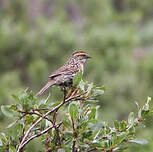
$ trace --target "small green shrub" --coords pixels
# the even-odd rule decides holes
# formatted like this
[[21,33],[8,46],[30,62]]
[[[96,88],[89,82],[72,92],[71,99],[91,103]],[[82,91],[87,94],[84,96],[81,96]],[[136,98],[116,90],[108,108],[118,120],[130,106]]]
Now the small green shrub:
[[153,113],[149,106],[150,97],[148,97],[147,102],[141,107],[136,103],[138,110],[138,114],[130,113],[127,121],[119,121],[115,120],[112,125],[110,125],[103,121],[99,120],[98,110],[99,106],[96,106],[95,102],[98,102],[98,96],[103,95],[105,90],[105,86],[97,87],[92,83],[90,84],[82,80],[80,73],[73,79],[75,84],[73,88],[69,89],[66,94],[64,92],[64,98],[59,102],[49,101],[49,97],[46,99],[39,99],[30,91],[26,90],[18,95],[13,95],[14,100],[15,98],[16,103],[11,105],[5,105],[1,106],[1,110],[4,115],[15,120],[7,127],[9,131],[7,134],[3,133],[0,134],[0,151],[19,152],[27,151],[26,145],[32,140],[41,136],[41,141],[43,145],[42,151],[51,152],[71,152],[88,152],[92,151],[101,152],[99,151],[109,152],[114,151],[119,152],[123,151],[128,148],[129,143],[145,144],[148,142],[144,139],[138,139],[135,134],[138,126],[142,125],[143,120],[149,115]]

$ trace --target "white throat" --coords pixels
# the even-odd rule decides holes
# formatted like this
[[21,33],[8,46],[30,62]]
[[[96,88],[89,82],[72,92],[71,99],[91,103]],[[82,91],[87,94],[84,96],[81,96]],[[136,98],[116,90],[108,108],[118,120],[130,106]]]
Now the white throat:
[[83,75],[84,71],[84,64],[80,63],[80,70],[79,73],[80,71]]

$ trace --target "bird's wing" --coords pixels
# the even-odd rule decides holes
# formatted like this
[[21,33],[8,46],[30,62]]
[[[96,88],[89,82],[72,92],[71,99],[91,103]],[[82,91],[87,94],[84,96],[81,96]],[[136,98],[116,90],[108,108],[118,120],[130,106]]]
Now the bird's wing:
[[60,68],[53,72],[49,77],[49,78],[53,78],[60,75],[67,74],[72,74],[77,72],[80,70],[78,68],[74,68],[73,66],[73,69],[67,66],[64,66]]

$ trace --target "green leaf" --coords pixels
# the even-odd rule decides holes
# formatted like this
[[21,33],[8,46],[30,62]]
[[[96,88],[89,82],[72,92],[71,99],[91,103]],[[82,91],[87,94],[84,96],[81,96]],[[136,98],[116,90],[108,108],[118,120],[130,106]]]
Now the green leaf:
[[72,103],[69,105],[69,112],[72,120],[74,120],[78,115],[78,109],[76,104]]
[[5,132],[4,134],[2,131],[1,136],[6,142],[7,140],[7,136],[6,138]]
[[7,128],[11,128],[13,126],[17,123],[17,120],[15,120],[15,121],[8,125]]
[[24,90],[21,94],[17,96],[18,95],[13,95],[13,98],[19,102],[22,106],[24,110],[29,110],[31,106],[35,105],[37,102],[36,103],[36,98],[32,92],[33,91],[29,92],[26,90],[28,89]]
[[122,143],[123,140],[127,138],[128,133],[127,132],[123,132],[117,135],[118,141],[118,143]]
[[72,132],[65,131],[64,134],[65,137],[68,138],[72,138],[73,136]]
[[151,110],[146,110],[142,109],[141,113],[142,117],[145,117],[149,115],[150,111]]
[[17,95],[13,94],[12,96],[16,101],[20,101],[19,97]]
[[95,148],[93,147],[101,147],[99,148],[103,147],[103,143],[102,145],[101,142],[98,140],[94,140],[91,146],[91,147]]
[[18,109],[18,105],[17,104],[13,104],[8,108],[11,110],[17,111]]
[[132,125],[129,129],[129,135],[133,135],[135,132],[135,127],[133,126]]
[[9,131],[9,136],[11,136],[11,139],[17,141],[21,135],[23,130],[22,131],[23,127],[23,126],[18,123],[16,123],[11,129],[10,133]]
[[140,109],[139,105],[137,101],[135,101],[136,107],[137,105],[138,111]]
[[26,118],[26,124],[31,124],[33,122],[34,118],[32,115],[27,115]]
[[80,89],[83,91],[85,91],[85,82],[81,79],[80,83],[79,84]]
[[0,140],[0,146],[3,146],[3,143],[1,139]]
[[149,102],[151,101],[151,97],[148,97],[147,100],[146,104],[142,107],[142,115],[145,116],[149,113],[150,108],[149,107]]
[[97,112],[96,108],[92,108],[89,114],[88,115],[88,119],[94,119],[96,116],[96,110]]
[[16,152],[16,151],[15,147],[14,147],[10,145],[9,148],[9,152]]
[[117,129],[118,130],[120,125],[118,121],[116,119],[114,122],[115,129]]
[[14,117],[14,115],[13,111],[9,109],[10,107],[10,105],[2,105],[1,108],[2,113],[6,116],[8,117],[12,117],[10,118]]
[[121,121],[120,124],[120,128],[123,132],[124,130],[125,132],[127,125],[126,121]]
[[128,123],[131,125],[135,124],[134,123],[134,113],[132,111],[129,115],[128,119]]
[[69,121],[68,120],[64,120],[62,124],[67,128],[69,128],[71,125]]
[[97,128],[101,128],[103,126],[102,122],[97,122],[97,120],[96,119],[92,119],[88,121],[87,120],[88,126],[89,128],[93,129]]
[[65,152],[65,150],[63,149],[58,149],[58,151],[56,152]]
[[145,139],[139,138],[135,138],[137,139],[131,140],[129,142],[143,145],[148,143],[149,142]]
[[115,152],[122,152],[128,148],[129,147],[121,145],[117,147],[112,151]]
[[93,87],[93,83],[89,84],[88,83],[87,94],[86,93],[87,97],[90,93]]
[[141,118],[142,116],[142,111],[141,107],[138,111],[138,118]]
[[88,124],[88,121],[83,121],[80,125],[81,129],[84,130],[85,130]]
[[105,87],[103,86],[101,87],[95,87],[93,90],[93,94],[94,96],[98,96],[104,94],[105,90]]
[[73,81],[73,85],[76,86],[78,85],[81,80],[83,75],[81,74],[83,73],[79,72],[74,76]]
[[112,145],[110,145],[110,140],[105,140],[101,142],[101,147],[104,148],[108,148]]
[[50,96],[50,93],[46,99],[44,99],[40,100],[38,104],[39,108],[43,108],[46,107],[48,101]]
[[90,138],[92,135],[93,131],[89,130],[91,131],[87,131],[82,134],[83,138],[85,138],[90,139]]

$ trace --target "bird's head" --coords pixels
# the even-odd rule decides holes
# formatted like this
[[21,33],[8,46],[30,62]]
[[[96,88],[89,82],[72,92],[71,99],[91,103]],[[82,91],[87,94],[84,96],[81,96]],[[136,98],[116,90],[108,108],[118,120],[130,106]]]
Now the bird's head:
[[86,52],[80,51],[75,51],[77,52],[73,52],[72,57],[77,60],[84,64],[87,60],[87,59],[91,58]]

